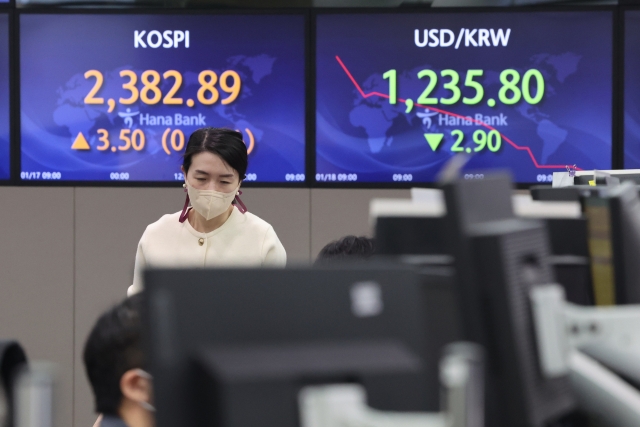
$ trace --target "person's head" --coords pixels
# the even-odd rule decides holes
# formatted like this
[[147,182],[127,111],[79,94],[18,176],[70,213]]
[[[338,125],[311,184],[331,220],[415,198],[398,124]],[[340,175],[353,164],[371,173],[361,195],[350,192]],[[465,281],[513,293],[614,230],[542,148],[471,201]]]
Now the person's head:
[[224,193],[233,192],[245,178],[248,162],[247,148],[243,141],[241,133],[229,129],[208,127],[199,129],[192,133],[186,146],[182,168],[186,183],[199,190],[213,190]]
[[349,235],[328,244],[320,251],[316,260],[316,263],[321,263],[329,261],[356,259],[366,259],[373,255],[375,250],[375,243],[372,238]]
[[131,427],[144,427],[152,425],[153,416],[148,412],[154,409],[150,403],[152,399],[151,379],[148,373],[144,370],[146,361],[141,344],[141,322],[140,315],[142,294],[137,294],[123,301],[106,312],[98,319],[90,333],[85,345],[83,357],[86,370],[95,398],[95,411],[101,414],[119,416]]

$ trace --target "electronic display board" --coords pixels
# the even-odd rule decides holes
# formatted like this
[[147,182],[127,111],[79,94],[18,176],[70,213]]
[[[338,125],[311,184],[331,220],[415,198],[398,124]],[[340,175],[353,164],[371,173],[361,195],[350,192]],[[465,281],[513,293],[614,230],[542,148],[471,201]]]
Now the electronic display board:
[[191,133],[201,127],[226,127],[241,131],[249,151],[249,167],[246,180],[271,183],[305,181],[305,16],[297,14],[71,14],[21,13],[20,18],[20,100],[21,180],[104,181],[183,181],[180,166],[185,145]]
[[0,180],[8,180],[10,177],[10,104],[9,61],[9,16],[6,14],[0,14]]
[[[471,157],[464,170],[509,168],[518,183],[551,182],[553,172],[575,165],[577,169],[609,169],[612,165],[612,10],[585,11],[379,13],[318,15],[316,24],[316,182],[354,182],[358,183],[433,182],[444,163],[457,153],[467,153]],[[482,178],[471,173],[464,173],[465,178]]]
[[624,45],[624,161],[624,168],[631,169],[636,169],[640,168],[640,10],[625,10],[624,27],[625,34]]

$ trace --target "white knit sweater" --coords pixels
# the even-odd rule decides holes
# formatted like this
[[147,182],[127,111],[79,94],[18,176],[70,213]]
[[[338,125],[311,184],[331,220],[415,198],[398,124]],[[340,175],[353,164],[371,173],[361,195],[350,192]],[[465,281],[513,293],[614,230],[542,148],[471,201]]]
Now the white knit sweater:
[[179,222],[180,212],[163,216],[156,222],[149,225],[143,234],[138,245],[135,263],[133,283],[128,290],[128,296],[143,290],[143,272],[145,268],[154,267],[170,268],[175,267],[183,268],[196,267],[258,267],[263,266],[284,267],[286,263],[286,252],[271,225],[249,212],[243,214],[234,208],[231,215],[221,227],[209,233],[198,232],[190,225],[188,220],[183,223]]

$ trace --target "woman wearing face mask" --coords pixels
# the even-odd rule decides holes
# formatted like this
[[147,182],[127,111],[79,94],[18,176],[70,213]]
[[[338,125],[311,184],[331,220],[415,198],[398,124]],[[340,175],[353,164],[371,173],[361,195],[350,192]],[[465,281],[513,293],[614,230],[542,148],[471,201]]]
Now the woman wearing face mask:
[[142,291],[142,272],[147,266],[164,267],[264,266],[286,266],[286,252],[271,225],[249,212],[239,198],[239,189],[247,169],[247,150],[240,133],[232,130],[215,128],[204,128],[196,131],[190,136],[185,153],[182,168],[185,179],[186,200],[182,212],[165,215],[156,222],[148,226],[139,242],[136,256],[133,285],[129,288],[128,295]]

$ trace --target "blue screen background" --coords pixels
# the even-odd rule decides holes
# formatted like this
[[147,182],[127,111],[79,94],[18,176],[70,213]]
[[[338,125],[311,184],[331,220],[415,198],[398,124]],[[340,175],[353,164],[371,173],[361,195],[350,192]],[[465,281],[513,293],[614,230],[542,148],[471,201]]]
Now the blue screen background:
[[[347,180],[347,174],[357,176],[357,182],[391,182],[409,177],[415,182],[433,182],[444,163],[455,154],[451,150],[456,138],[450,132],[458,128],[464,132],[462,147],[476,147],[471,136],[478,129],[491,130],[473,123],[469,126],[451,125],[447,121],[456,116],[504,116],[505,121],[491,125],[503,135],[502,146],[496,154],[485,149],[472,156],[465,169],[509,168],[518,183],[550,182],[552,173],[574,164],[583,169],[611,169],[612,91],[612,13],[605,11],[590,12],[464,13],[338,15],[320,15],[317,20],[316,111],[316,181],[324,181]],[[374,94],[364,99],[357,86],[366,94],[373,92],[389,95],[389,82],[381,76],[389,69],[397,69],[399,99],[418,98],[427,85],[428,79],[418,79],[417,73],[425,68],[434,70],[453,69],[459,73],[462,96],[473,97],[474,90],[464,86],[467,69],[483,69],[484,76],[474,79],[483,85],[486,94],[479,104],[432,105],[443,112],[426,117],[427,109],[415,107],[409,114],[403,102],[390,106],[388,99]],[[465,47],[464,36],[459,47],[418,47],[414,41],[414,29],[450,29],[457,38],[461,29],[511,29],[507,47]],[[502,70],[515,69],[522,75],[531,68],[539,69],[545,79],[545,96],[538,105],[529,105],[522,100],[514,105],[505,105],[498,101],[498,92],[502,86],[499,77]],[[444,133],[444,139],[436,151],[431,150],[423,133]],[[431,97],[449,97],[451,92],[442,87],[450,78],[440,77]],[[355,81],[351,80],[335,56],[340,58]],[[486,104],[489,97],[499,102],[493,108]],[[640,37],[640,25],[636,25],[636,32]]]
[[[282,182],[305,179],[304,28],[303,16],[294,15],[49,15],[27,14],[20,17],[21,84],[21,179],[43,179],[42,172],[58,172],[44,179],[107,181],[113,179],[127,179],[131,181],[178,181],[182,154],[171,150],[166,154],[161,142],[165,130],[181,128],[186,138],[203,123],[188,125],[152,125],[147,122],[141,123],[140,117],[157,116],[204,116],[206,126],[234,128],[241,131],[248,145],[249,137],[245,129],[249,129],[255,140],[255,148],[249,156],[248,178],[260,182]],[[107,99],[129,98],[130,92],[121,86],[130,79],[119,76],[120,70],[134,70],[138,77],[137,88],[142,90],[141,73],[146,70],[157,70],[161,75],[168,70],[177,70],[183,75],[183,84],[176,97],[195,100],[195,106],[134,103],[126,106],[118,103],[113,112],[108,113]],[[202,70],[213,70],[219,75],[226,70],[235,70],[242,78],[242,90],[237,100],[227,105],[220,104],[228,95],[216,84],[221,99],[210,107],[197,102],[198,76]],[[190,47],[143,49],[133,47],[135,31],[190,30]],[[118,139],[122,129],[145,131],[146,144],[142,151],[97,151],[100,145],[98,129],[108,130],[111,146],[125,144]],[[83,74],[92,68],[103,73],[105,82],[96,96],[105,98],[105,105],[85,105],[84,99],[95,84],[95,78],[86,79]],[[86,137],[90,150],[72,150],[71,146],[80,132]],[[159,87],[164,97],[173,85],[174,79],[163,79]],[[120,114],[135,114],[128,124]]]
[[9,74],[9,23],[7,14],[0,14],[0,179],[10,179],[10,127]]
[[638,77],[640,74],[640,11],[625,11],[625,43],[624,62],[625,66],[624,97],[624,167],[636,169],[640,167],[640,78]]

